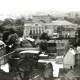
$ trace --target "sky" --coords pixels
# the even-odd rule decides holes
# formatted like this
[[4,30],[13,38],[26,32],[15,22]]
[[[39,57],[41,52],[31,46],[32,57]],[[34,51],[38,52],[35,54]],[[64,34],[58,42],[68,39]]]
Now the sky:
[[48,11],[53,10],[54,11],[55,10],[64,12],[73,11],[80,11],[80,0],[0,0],[0,15],[3,14],[1,15],[5,14],[3,15],[12,14],[17,14],[15,15],[26,13],[30,13],[38,11],[46,11],[50,10]]

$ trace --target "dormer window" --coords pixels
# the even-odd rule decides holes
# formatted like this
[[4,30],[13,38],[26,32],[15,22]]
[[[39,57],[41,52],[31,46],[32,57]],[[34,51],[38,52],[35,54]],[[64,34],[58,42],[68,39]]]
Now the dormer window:
[[38,26],[38,24],[35,24],[35,26]]

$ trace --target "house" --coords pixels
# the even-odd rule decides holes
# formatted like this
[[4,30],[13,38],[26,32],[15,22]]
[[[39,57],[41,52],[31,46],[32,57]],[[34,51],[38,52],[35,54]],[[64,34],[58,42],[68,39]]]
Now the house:
[[67,40],[60,40],[54,39],[56,40],[49,40],[48,43],[48,52],[51,53],[55,53],[59,56],[63,55],[64,53],[68,51],[69,47],[69,41]]
[[69,44],[69,40],[68,40],[62,39],[64,40],[56,40],[57,47],[56,45],[57,53],[58,54],[56,55],[61,56],[69,50],[70,45]]
[[37,23],[32,23],[34,24],[24,24],[24,35],[22,36],[27,37],[28,37],[28,36],[35,39],[39,37],[40,37],[40,36],[45,30],[45,26],[41,24]]
[[70,48],[68,52],[64,55],[63,62],[63,68],[72,69],[74,69],[75,63],[75,57],[76,51],[75,53],[74,49]]
[[52,23],[44,23],[45,28],[45,32],[49,35],[47,36],[53,36],[54,30]]
[[48,50],[48,53],[56,53],[56,44],[55,40],[49,40],[48,43],[48,48],[47,46]]
[[75,37],[75,27],[76,25],[68,21],[64,20],[55,20],[57,21],[52,21],[52,22],[54,29],[55,33],[59,33],[61,37],[62,36],[65,37],[71,36],[69,37]]
[[73,79],[78,80],[80,77],[80,67],[78,67],[74,68],[73,70],[71,70],[68,72],[67,73],[65,76],[65,79]]
[[63,78],[64,78],[67,73],[68,71],[69,73],[69,69],[64,68],[60,68],[59,70],[59,74],[58,77],[62,79]]
[[65,76],[66,79],[75,79],[77,75],[73,70],[70,70]]
[[75,67],[74,69],[70,69],[62,68],[59,69],[59,78],[62,80],[67,79],[71,80],[72,79],[78,80],[80,77],[80,67]]

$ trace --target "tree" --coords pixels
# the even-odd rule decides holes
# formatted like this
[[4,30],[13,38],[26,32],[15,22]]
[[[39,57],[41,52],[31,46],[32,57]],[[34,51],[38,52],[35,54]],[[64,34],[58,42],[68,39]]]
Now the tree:
[[5,29],[1,24],[0,27],[0,33],[3,33]]
[[22,19],[16,19],[15,24],[16,25],[24,25],[24,23]]
[[23,26],[21,26],[17,28],[17,33],[19,37],[22,37],[23,35],[23,30],[24,30]]
[[16,33],[9,35],[8,41],[8,45],[10,45],[15,44],[18,37]]
[[42,33],[40,37],[40,39],[45,40],[49,40],[50,37],[46,34],[48,33]]
[[15,24],[14,23],[13,19],[11,18],[6,18],[3,22],[2,26],[5,26],[10,24],[11,25]]
[[14,34],[15,32],[14,28],[10,28],[8,29],[10,33],[10,34]]
[[41,41],[40,44],[40,49],[43,51],[47,51],[47,42],[45,41]]
[[10,34],[10,32],[8,31],[4,31],[3,36],[3,42],[7,43],[5,42],[7,41]]

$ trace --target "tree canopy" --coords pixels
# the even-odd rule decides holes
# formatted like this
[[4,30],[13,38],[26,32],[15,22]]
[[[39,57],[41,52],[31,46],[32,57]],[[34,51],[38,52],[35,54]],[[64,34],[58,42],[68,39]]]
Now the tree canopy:
[[47,33],[45,33],[45,32],[41,34],[40,39],[45,40],[49,40],[50,37],[49,37]]
[[10,25],[13,25],[14,24],[14,20],[11,18],[7,18],[3,21],[2,26]]

